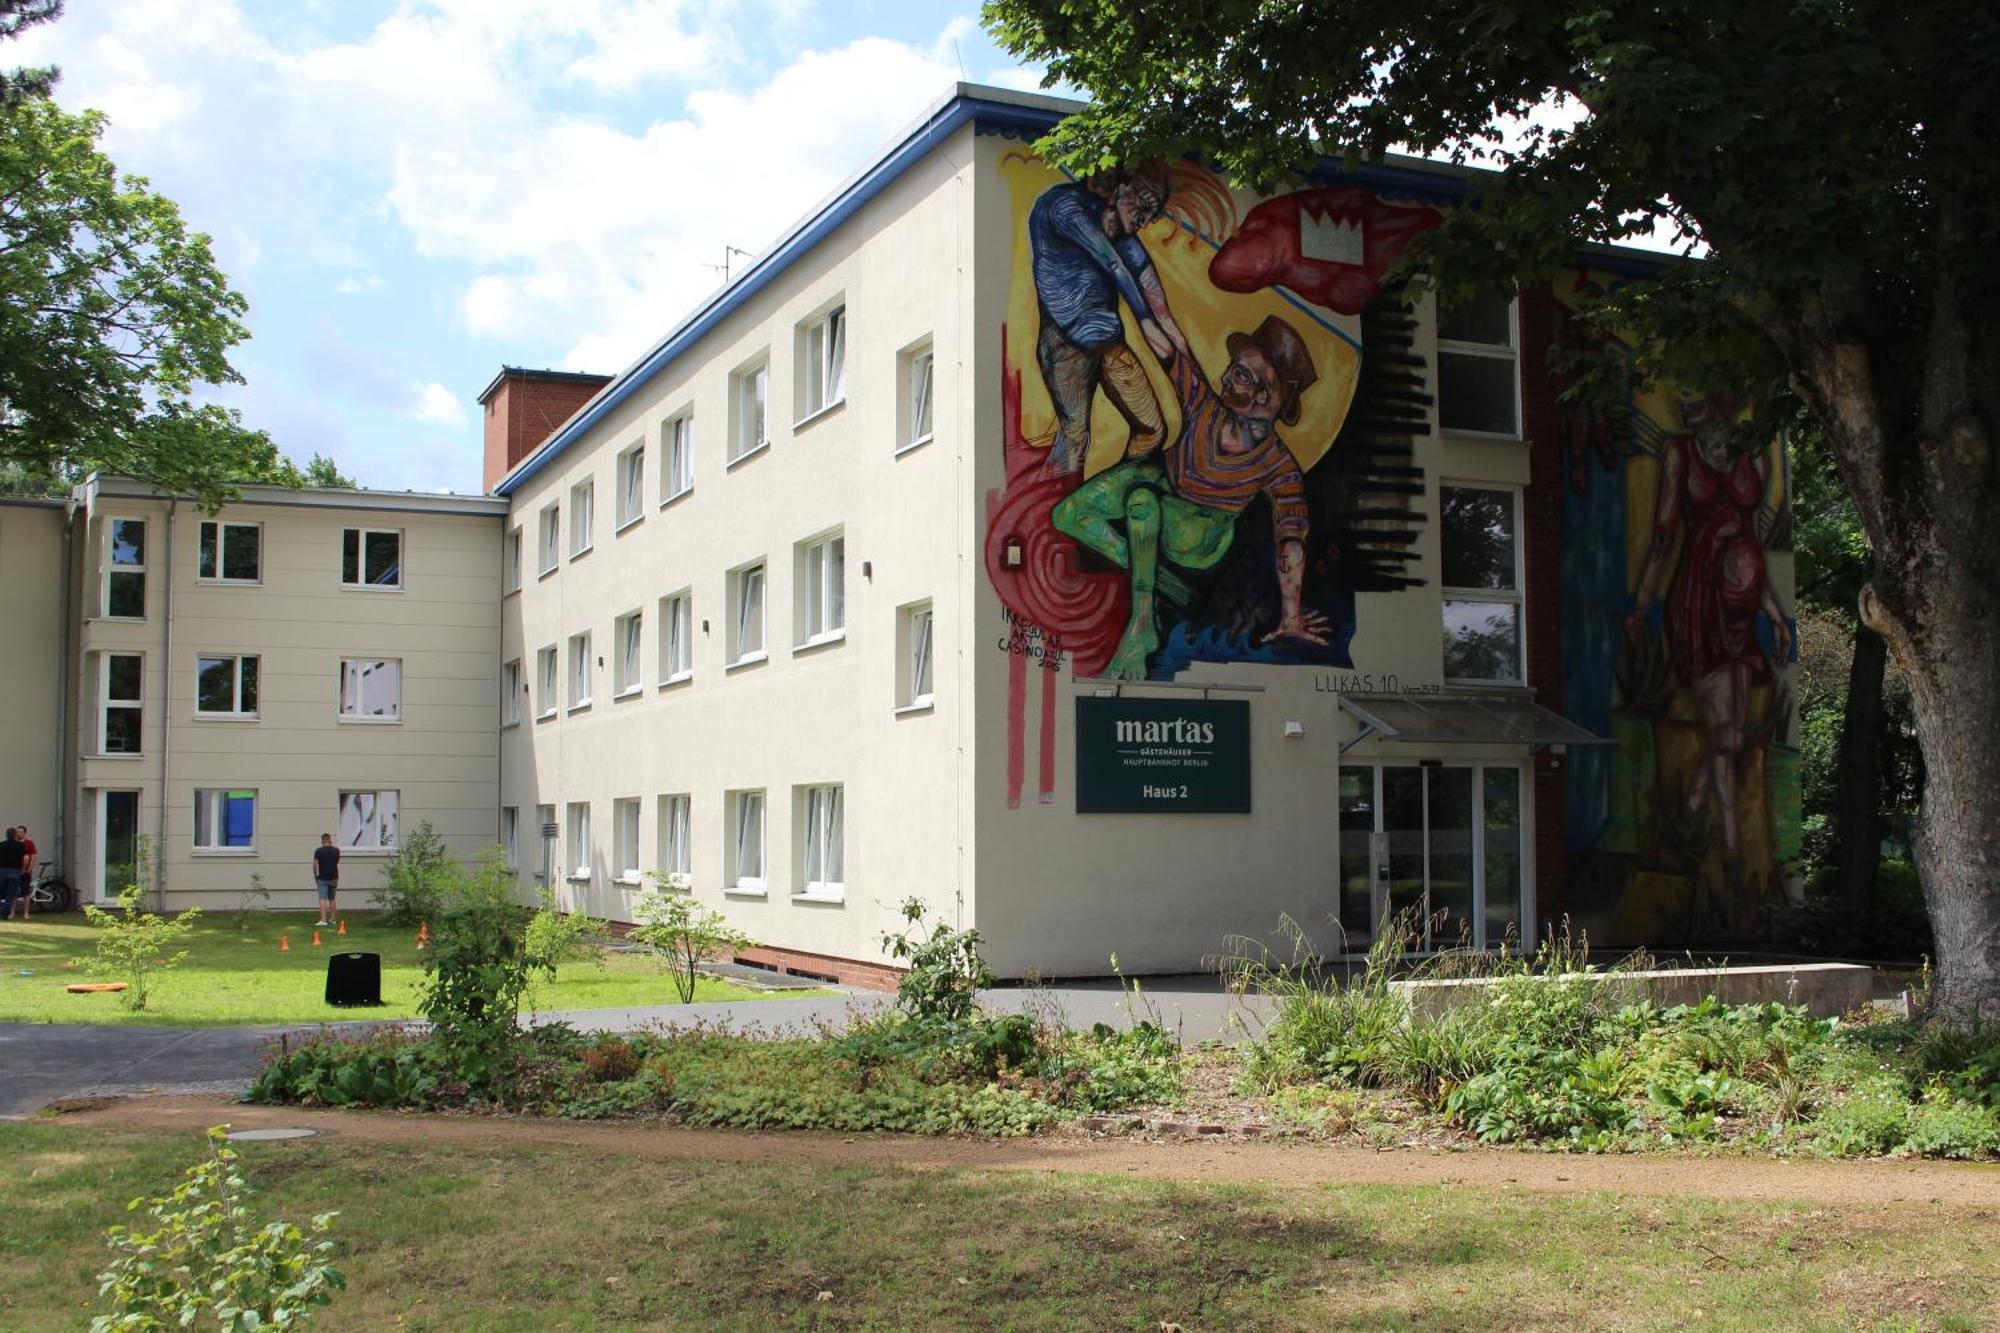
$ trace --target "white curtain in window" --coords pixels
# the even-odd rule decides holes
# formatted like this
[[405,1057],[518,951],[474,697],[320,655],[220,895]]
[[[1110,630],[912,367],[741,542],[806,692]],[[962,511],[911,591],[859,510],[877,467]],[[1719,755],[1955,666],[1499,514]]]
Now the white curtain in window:
[[623,685],[629,686],[639,684],[641,667],[641,618],[636,614],[625,619],[623,630],[621,677]]
[[737,798],[736,825],[736,863],[737,879],[740,883],[761,882],[763,877],[762,793],[740,793]]
[[688,797],[679,797],[669,801],[669,842],[666,868],[669,872],[687,874],[690,870],[689,817],[690,810]]
[[763,625],[762,598],[763,569],[757,568],[743,571],[739,577],[738,638],[739,656],[761,650]]

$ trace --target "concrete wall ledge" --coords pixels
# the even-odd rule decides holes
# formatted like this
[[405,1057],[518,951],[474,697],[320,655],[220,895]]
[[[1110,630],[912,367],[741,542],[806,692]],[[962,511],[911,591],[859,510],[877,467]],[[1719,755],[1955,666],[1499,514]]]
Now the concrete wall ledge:
[[[1773,1003],[1804,1005],[1813,1017],[1838,1016],[1872,1001],[1873,971],[1865,965],[1841,963],[1802,964],[1576,973],[1570,978],[1621,988],[1628,1003],[1647,998],[1664,1007],[1697,1003],[1711,993],[1730,1005]],[[1392,982],[1391,986],[1405,996],[1413,1010],[1432,1016],[1484,1000],[1494,981],[1493,977]]]

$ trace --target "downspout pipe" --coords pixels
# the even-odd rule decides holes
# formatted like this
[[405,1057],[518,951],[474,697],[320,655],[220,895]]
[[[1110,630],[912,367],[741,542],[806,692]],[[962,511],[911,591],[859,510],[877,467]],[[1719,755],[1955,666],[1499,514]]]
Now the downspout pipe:
[[165,595],[164,658],[162,676],[161,733],[157,833],[152,852],[152,865],[158,911],[165,912],[167,831],[172,720],[175,608],[174,556],[177,541],[178,498],[171,498],[168,503],[164,569]]
[[53,847],[65,870],[74,879],[75,858],[71,856],[67,838],[68,786],[71,770],[69,762],[72,744],[68,706],[71,681],[72,638],[76,608],[72,605],[75,549],[75,533],[79,508],[72,498],[65,507],[61,546],[60,597],[57,614],[58,653],[54,761],[55,766]]

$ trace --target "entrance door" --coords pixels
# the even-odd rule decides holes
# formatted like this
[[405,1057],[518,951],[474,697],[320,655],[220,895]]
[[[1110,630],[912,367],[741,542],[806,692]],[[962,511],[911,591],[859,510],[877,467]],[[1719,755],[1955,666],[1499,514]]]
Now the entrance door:
[[108,790],[100,793],[98,856],[98,900],[112,900],[134,881],[138,849],[140,792]]
[[1372,942],[1384,922],[1404,915],[1416,922],[1417,949],[1457,948],[1495,949],[1511,935],[1518,941],[1523,915],[1520,767],[1516,765],[1354,764],[1341,766],[1339,782],[1340,916],[1351,950]]

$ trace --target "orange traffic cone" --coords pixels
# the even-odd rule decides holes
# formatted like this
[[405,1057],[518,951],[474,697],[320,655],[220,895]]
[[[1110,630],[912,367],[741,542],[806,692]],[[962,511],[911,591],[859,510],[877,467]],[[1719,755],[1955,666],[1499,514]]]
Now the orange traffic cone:
[[338,924],[337,934],[343,936],[347,933],[345,921],[341,920]]
[[427,923],[421,923],[416,942],[416,949],[421,950],[427,948],[429,937],[428,927]]
[[287,935],[281,934],[280,949],[281,953],[290,951],[289,939]]
[[320,930],[314,929],[312,933],[311,942],[312,946],[316,948],[321,946]]

